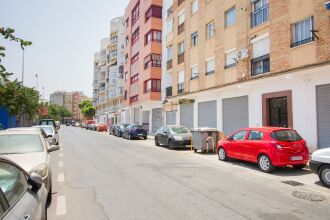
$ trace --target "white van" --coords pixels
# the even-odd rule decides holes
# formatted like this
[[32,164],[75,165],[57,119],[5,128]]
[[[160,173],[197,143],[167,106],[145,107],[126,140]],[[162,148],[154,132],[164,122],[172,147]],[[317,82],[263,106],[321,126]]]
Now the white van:
[[311,161],[309,163],[310,169],[319,176],[320,180],[324,186],[330,188],[330,148],[324,148],[326,149],[321,149],[314,152],[311,157]]

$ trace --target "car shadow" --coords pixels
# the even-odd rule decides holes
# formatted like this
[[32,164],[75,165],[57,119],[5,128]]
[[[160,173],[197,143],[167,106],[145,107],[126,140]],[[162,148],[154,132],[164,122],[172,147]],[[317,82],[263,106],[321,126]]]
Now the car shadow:
[[186,148],[178,147],[174,149],[171,149],[165,145],[161,145],[159,146],[155,146],[158,147],[162,148],[172,151],[190,151],[191,149],[190,148]]
[[[290,166],[285,166],[287,167],[276,167],[275,169],[270,175],[286,177],[284,176],[300,176],[307,175],[313,173],[308,169],[307,168],[301,169],[294,169],[294,168]],[[235,159],[230,159],[225,163],[229,163],[235,166],[238,166],[261,172],[262,172],[259,168],[257,164],[255,163],[244,161],[239,160]]]

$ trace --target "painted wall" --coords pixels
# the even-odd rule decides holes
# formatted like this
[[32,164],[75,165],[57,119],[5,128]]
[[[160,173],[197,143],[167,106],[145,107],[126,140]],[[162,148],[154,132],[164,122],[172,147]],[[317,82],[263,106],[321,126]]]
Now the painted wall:
[[10,116],[7,110],[1,107],[0,108],[0,122],[4,127],[5,129],[10,128],[16,127],[16,116]]

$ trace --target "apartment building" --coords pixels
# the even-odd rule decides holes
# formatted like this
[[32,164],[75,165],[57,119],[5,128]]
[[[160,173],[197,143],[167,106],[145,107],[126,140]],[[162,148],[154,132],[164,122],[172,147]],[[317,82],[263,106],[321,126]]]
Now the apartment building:
[[146,129],[153,133],[162,125],[161,85],[162,73],[162,0],[131,0],[128,5],[125,11],[125,49],[124,53],[125,57],[124,72],[124,99],[125,111],[121,114],[125,115],[126,123],[136,123],[144,125]]
[[124,55],[123,55],[125,39],[125,30],[123,17],[118,17],[110,20],[110,32],[109,37],[102,39],[100,51],[94,54],[94,67],[93,90],[93,104],[96,108],[96,121],[109,124],[107,125],[118,124],[125,121],[125,119],[120,117],[123,106],[123,73]]
[[243,127],[264,126],[274,126],[291,127],[297,130],[304,137],[311,148],[317,148],[330,147],[330,73],[330,12],[326,10],[324,6],[325,0],[293,0],[289,1],[267,0],[253,0],[249,1],[231,0],[220,1],[216,0],[164,0],[164,13],[163,25],[166,30],[164,42],[163,64],[163,89],[164,124],[179,124],[189,127],[213,127],[224,131],[227,135],[235,130]]
[[50,103],[65,107],[67,109],[72,113],[72,117],[67,119],[78,121],[80,121],[84,118],[79,108],[79,105],[81,101],[90,100],[90,98],[88,97],[82,92],[77,91],[73,92],[59,91],[57,91],[51,94],[50,95]]

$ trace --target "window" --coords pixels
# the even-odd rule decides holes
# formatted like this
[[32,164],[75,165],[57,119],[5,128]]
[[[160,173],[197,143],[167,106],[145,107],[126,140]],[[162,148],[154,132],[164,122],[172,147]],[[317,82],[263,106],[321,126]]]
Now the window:
[[230,67],[235,67],[236,65],[236,50],[234,49],[232,50],[227,52],[226,55],[226,60],[225,69],[232,68]]
[[236,133],[228,139],[232,140],[244,140],[247,133],[247,131],[245,130],[241,131],[240,131]]
[[215,25],[214,21],[211,21],[211,22],[207,24],[207,39],[208,39],[212,38],[215,34]]
[[185,51],[184,41],[183,41],[179,43],[178,46],[178,53],[179,55],[184,53]]
[[193,47],[197,45],[198,43],[198,32],[194,32],[191,36],[191,46]]
[[167,17],[170,17],[173,13],[173,5],[171,5],[167,10]]
[[133,65],[139,58],[139,53],[138,53],[132,57],[131,60],[131,65]]
[[206,63],[206,75],[209,75],[214,73],[215,71],[215,59],[213,58],[211,58],[207,60]]
[[136,6],[133,8],[132,13],[132,25],[134,25],[139,18],[140,14],[140,8],[139,6],[140,2],[138,2]]
[[171,19],[167,21],[167,34],[173,32],[173,19]]
[[124,95],[124,100],[127,100],[127,90],[125,90]]
[[125,27],[128,28],[129,24],[129,18],[127,18],[125,22]]
[[132,46],[138,41],[139,37],[139,28],[137,28],[133,33],[131,38],[132,44],[131,42]]
[[146,22],[152,17],[161,19],[162,17],[162,7],[160,6],[155,5],[151,5],[149,9],[147,11],[145,15],[145,22]]
[[270,136],[275,140],[279,141],[283,141],[288,142],[298,141],[302,140],[302,138],[296,131],[292,130],[280,130],[272,132]]
[[178,35],[182,33],[184,31],[185,15],[184,11],[183,11],[179,14],[178,19]]
[[183,70],[179,72],[178,75],[178,94],[180,94],[184,92],[184,88],[185,74],[184,70]]
[[252,53],[251,68],[252,66],[251,74],[252,76],[257,75],[268,72],[270,71],[270,67],[269,48],[269,39],[268,35],[264,35],[266,36],[261,36],[262,38],[255,40],[257,41],[252,42],[252,49],[253,49]]
[[157,79],[151,79],[144,82],[144,91],[145,93],[154,92],[161,92],[161,80]]
[[125,42],[125,47],[128,45],[129,41],[129,37],[127,36],[126,35]]
[[134,75],[136,76],[131,77],[130,83],[133,84],[137,82],[138,82],[139,76],[139,74]]
[[128,76],[128,72],[125,72],[124,75],[124,80],[126,83]]
[[249,135],[248,140],[262,140],[263,136],[263,133],[260,131],[255,131],[251,130]]
[[0,187],[10,206],[14,205],[17,200],[23,195],[28,188],[29,187],[25,174],[20,170],[14,166],[11,165],[7,163],[1,162],[0,163]]
[[134,96],[130,98],[130,102],[133,103],[138,101],[138,95],[137,95],[135,96]]
[[152,30],[148,32],[145,36],[145,45],[146,45],[150,42],[157,42],[161,43],[162,41],[161,31],[157,30]]
[[226,28],[231,26],[235,24],[236,20],[236,14],[235,7],[232,8],[225,12],[225,26]]
[[313,33],[312,34],[313,26],[313,17],[310,17],[302,21],[293,24],[292,28],[293,38],[293,42],[291,45],[291,47],[295,47],[300,45],[308,43],[314,40]]
[[251,27],[254,27],[259,25],[262,24],[267,21],[269,17],[269,13],[268,0],[255,0],[253,3],[253,11],[251,14]]
[[173,58],[173,48],[171,44],[168,48],[167,46],[167,61],[174,59]]
[[197,63],[195,66],[194,64],[191,68],[191,80],[197,79],[199,77],[199,73],[198,66]]
[[198,0],[194,0],[192,3],[192,14],[196,13],[198,10],[199,5],[198,4]]
[[146,57],[145,56],[144,63],[144,69],[146,69],[150,67],[161,67],[161,61],[162,59],[161,54],[151,54]]

